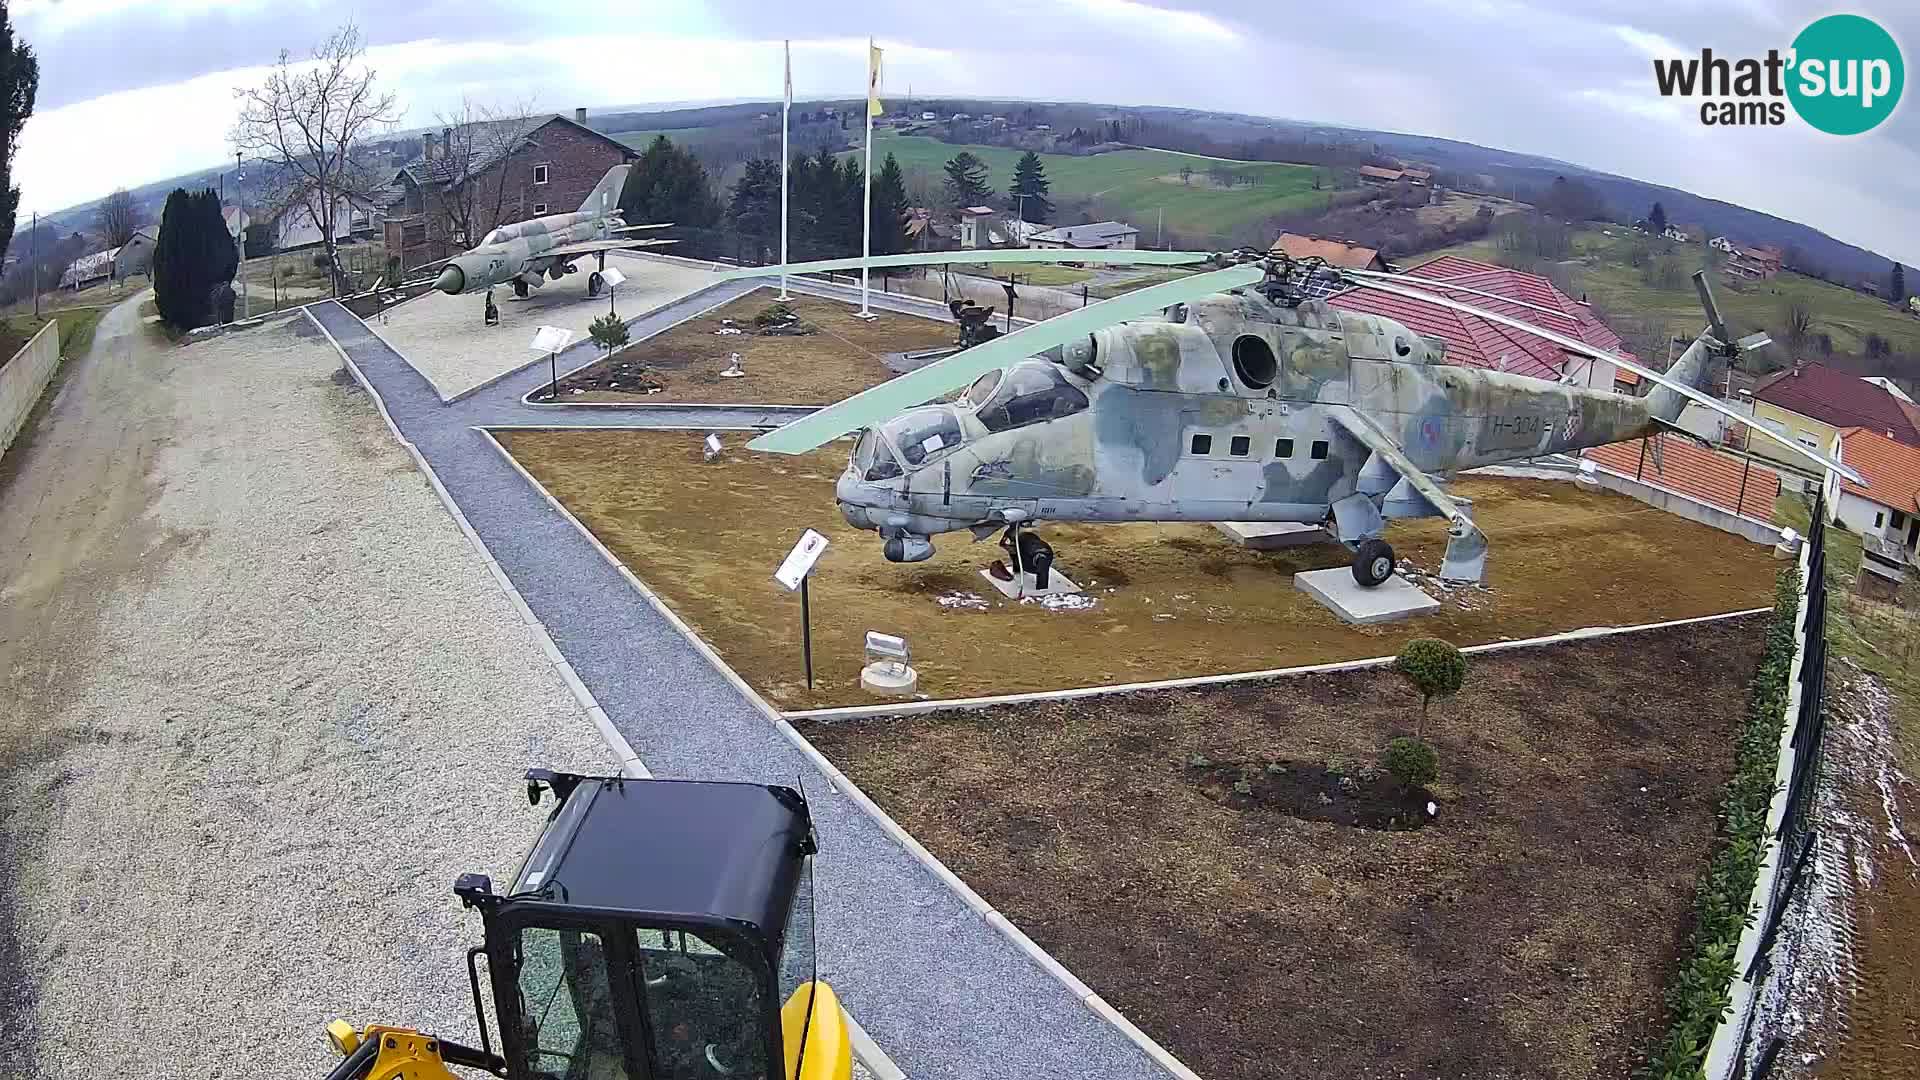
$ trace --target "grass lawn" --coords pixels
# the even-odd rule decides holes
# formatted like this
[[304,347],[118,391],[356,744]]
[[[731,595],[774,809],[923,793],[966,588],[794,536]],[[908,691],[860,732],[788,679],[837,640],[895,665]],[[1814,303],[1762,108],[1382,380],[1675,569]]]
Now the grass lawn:
[[107,308],[101,307],[80,307],[48,311],[37,319],[30,312],[0,317],[0,363],[4,363],[28,341],[50,320],[58,320],[62,352],[69,357],[82,356],[90,346],[96,326]]
[[[1279,163],[1232,165],[1234,171],[1254,178],[1253,185],[1219,190],[1206,183],[1206,162],[1162,151],[1130,150],[1087,156],[1040,154],[1054,197],[1096,197],[1149,238],[1158,212],[1164,210],[1166,228],[1186,233],[1221,234],[1236,225],[1323,203],[1328,193],[1312,190],[1314,167]],[[950,144],[927,137],[875,132],[874,154],[876,169],[887,153],[895,154],[903,170],[924,169],[938,181],[945,162],[964,149],[988,164],[988,184],[996,191],[1004,191],[1012,180],[1014,166],[1024,151],[1001,147]],[[1178,173],[1183,165],[1197,169],[1190,184],[1182,184]]]
[[1010,266],[994,266],[983,264],[957,264],[952,267],[952,272],[1002,280],[1012,271],[1021,284],[1061,287],[1079,284],[1093,277],[1092,271],[1064,265],[1039,264]]
[[[1785,273],[1766,281],[1734,281],[1717,272],[1710,277],[1716,298],[1737,333],[1744,334],[1763,327],[1784,343],[1785,307],[1796,300],[1813,312],[1813,333],[1830,333],[1837,352],[1864,353],[1867,334],[1876,333],[1892,342],[1896,351],[1920,355],[1920,318],[1905,314],[1878,299],[1794,273]],[[1704,322],[1689,276],[1674,289],[1661,289],[1643,282],[1640,270],[1629,265],[1628,252],[1635,236],[1618,226],[1610,238],[1598,230],[1583,230],[1574,236],[1574,258],[1569,266],[1576,293],[1585,293],[1609,316],[1665,322],[1674,333],[1691,336]],[[1406,261],[1413,264],[1444,253],[1495,262],[1495,241],[1488,239],[1455,246]],[[1688,274],[1698,268],[1703,246],[1652,240],[1657,252],[1673,253]],[[1776,360],[1785,360],[1784,344],[1773,348]]]

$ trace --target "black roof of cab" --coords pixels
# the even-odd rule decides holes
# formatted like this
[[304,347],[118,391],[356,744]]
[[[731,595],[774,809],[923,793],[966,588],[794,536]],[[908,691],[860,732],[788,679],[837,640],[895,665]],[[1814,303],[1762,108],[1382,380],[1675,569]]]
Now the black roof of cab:
[[813,851],[809,811],[802,797],[791,788],[746,783],[585,777],[532,771],[528,782],[543,781],[563,798],[513,880],[507,900],[542,899],[567,906],[675,917],[694,923],[724,921],[756,934],[771,963],[777,964],[788,914],[806,855]]

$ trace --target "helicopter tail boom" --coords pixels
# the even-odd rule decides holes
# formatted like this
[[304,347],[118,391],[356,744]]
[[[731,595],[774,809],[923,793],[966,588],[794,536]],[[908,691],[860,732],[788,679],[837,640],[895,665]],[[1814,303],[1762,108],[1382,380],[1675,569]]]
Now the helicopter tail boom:
[[[1681,355],[1666,373],[1668,378],[1697,390],[1702,386],[1713,351],[1710,337],[1703,333]],[[1670,424],[1677,422],[1688,401],[1680,392],[1665,385],[1656,384],[1647,396],[1646,405],[1652,418]]]

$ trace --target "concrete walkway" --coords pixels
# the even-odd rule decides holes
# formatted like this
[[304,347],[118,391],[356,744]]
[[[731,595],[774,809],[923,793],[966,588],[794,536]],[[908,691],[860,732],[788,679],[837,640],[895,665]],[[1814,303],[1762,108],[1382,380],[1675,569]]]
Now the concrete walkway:
[[[519,424],[603,426],[641,420],[606,409],[531,408],[519,398],[548,375],[544,364],[519,371],[469,398],[445,405],[432,385],[342,306],[329,302],[309,309],[372,383],[400,430],[426,458],[487,547],[619,730],[655,775],[803,784],[813,805],[822,851],[816,862],[821,971],[881,1047],[914,1080],[993,1077],[1163,1080],[1167,1075],[1150,1057],[1017,949],[906,851],[781,736],[775,727],[494,450],[477,426]],[[633,336],[645,337],[755,285],[728,282],[638,321]],[[912,305],[899,309],[927,315],[927,305],[875,297],[875,306]],[[780,601],[766,582],[742,582],[741,588],[768,587],[770,604]]]

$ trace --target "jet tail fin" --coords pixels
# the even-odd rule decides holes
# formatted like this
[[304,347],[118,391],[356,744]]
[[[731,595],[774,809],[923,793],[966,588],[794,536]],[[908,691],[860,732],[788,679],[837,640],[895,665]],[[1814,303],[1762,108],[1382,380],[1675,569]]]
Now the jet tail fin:
[[579,208],[581,212],[594,212],[603,216],[613,212],[618,206],[631,165],[621,164],[610,168]]

